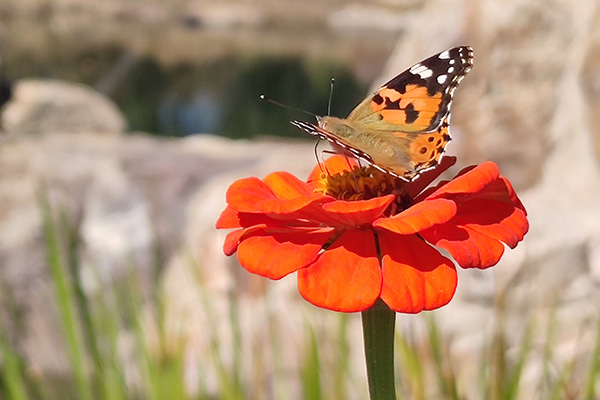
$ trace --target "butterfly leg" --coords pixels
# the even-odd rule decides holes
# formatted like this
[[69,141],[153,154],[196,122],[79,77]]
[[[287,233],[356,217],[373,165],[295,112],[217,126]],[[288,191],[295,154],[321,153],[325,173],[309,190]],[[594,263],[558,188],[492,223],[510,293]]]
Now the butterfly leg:
[[317,140],[315,143],[314,150],[315,159],[316,159],[318,165],[321,172],[322,173],[324,173],[323,166],[321,159],[319,156],[318,148],[320,141],[321,140]]
[[[335,155],[339,154],[338,152],[331,150],[327,150],[325,149],[320,151],[321,154],[326,154]],[[315,148],[315,155],[318,153],[316,153],[318,145],[320,142],[320,140],[316,143]],[[320,167],[322,173],[323,171],[321,168],[322,163],[321,162],[319,158],[318,160]],[[332,175],[326,168],[325,172],[328,175]]]

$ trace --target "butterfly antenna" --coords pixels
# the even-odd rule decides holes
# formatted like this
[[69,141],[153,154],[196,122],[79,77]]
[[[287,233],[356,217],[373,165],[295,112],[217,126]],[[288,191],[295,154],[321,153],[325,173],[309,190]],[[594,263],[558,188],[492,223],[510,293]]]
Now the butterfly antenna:
[[335,80],[336,79],[332,77],[330,81],[330,91],[328,100],[327,115],[330,116],[331,114],[331,108],[332,98]]
[[319,117],[315,114],[305,110],[280,103],[267,97],[263,94],[262,93],[259,97],[260,99],[272,104],[279,106],[283,108],[295,111],[298,111],[314,117],[316,118]]

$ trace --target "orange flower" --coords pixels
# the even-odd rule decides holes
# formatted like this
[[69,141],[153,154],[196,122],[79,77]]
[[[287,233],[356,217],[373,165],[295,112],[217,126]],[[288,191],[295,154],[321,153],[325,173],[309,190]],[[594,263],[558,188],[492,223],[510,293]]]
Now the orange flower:
[[487,268],[497,263],[504,252],[504,243],[513,249],[529,229],[525,210],[507,179],[501,176],[496,165],[490,162],[465,169],[454,179],[423,191],[436,177],[454,163],[455,157],[445,157],[438,168],[424,173],[419,179],[408,183],[370,167],[360,167],[341,156],[334,156],[326,161],[322,167],[327,173],[316,167],[306,183],[286,172],[275,172],[261,180],[257,178],[240,179],[231,185],[226,196],[227,206],[217,222],[217,228],[235,229],[227,235],[224,246],[225,255],[237,254],[240,264],[249,271],[273,279],[279,279],[298,270],[298,288],[302,296],[314,305],[336,311],[353,312],[367,310],[380,297],[393,311],[411,313],[439,308],[449,302],[456,290],[457,278],[454,262],[440,253],[439,248],[445,249],[459,266],[466,268]]

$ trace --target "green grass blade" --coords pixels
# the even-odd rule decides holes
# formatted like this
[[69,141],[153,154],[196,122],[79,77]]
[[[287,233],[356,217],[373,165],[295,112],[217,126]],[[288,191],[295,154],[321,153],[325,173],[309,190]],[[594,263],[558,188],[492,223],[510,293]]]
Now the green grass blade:
[[432,359],[437,378],[439,388],[442,394],[443,398],[458,400],[459,396],[457,390],[457,385],[455,375],[448,361],[444,362],[444,350],[442,347],[442,340],[434,318],[431,314],[424,315],[429,339],[430,349],[432,353]]
[[[119,348],[118,344],[119,334],[123,329],[119,319],[127,306],[117,300],[125,296],[118,297],[116,294],[118,287],[114,287],[108,291],[102,291],[100,295],[95,298],[97,305],[97,312],[93,314],[93,325],[97,331],[96,336],[101,342],[97,344],[99,351],[100,360],[94,360],[95,365],[100,361],[103,365],[102,369],[97,369],[98,390],[100,399],[121,400],[126,400],[130,398],[125,380],[125,374],[124,367],[119,357]],[[141,297],[141,293],[134,294]]]
[[413,400],[426,400],[427,398],[425,387],[425,374],[422,362],[416,346],[410,342],[401,334],[396,330],[395,346],[398,350],[396,356],[400,361],[396,370],[397,393],[403,394],[398,396],[398,400],[407,397]]
[[344,313],[339,313],[339,322],[337,334],[337,344],[336,365],[333,372],[333,398],[339,400],[344,400],[348,398],[346,387],[346,383],[349,369],[350,367],[349,362],[350,346],[347,337],[348,323],[349,315]]
[[281,334],[278,328],[275,311],[273,309],[275,302],[270,296],[268,291],[264,299],[265,307],[267,311],[268,331],[268,341],[269,347],[267,350],[270,356],[270,362],[274,371],[273,373],[274,377],[272,384],[272,398],[279,399],[290,399],[290,389],[287,385],[287,382],[284,378],[285,368],[283,367],[284,363],[282,357],[283,353]]
[[318,344],[314,330],[315,329],[309,328],[309,346],[306,359],[304,361],[304,365],[302,369],[302,384],[304,395],[304,399],[309,400],[320,400],[323,398],[320,378],[321,365],[320,364]]
[[89,300],[85,293],[82,284],[81,273],[81,267],[79,263],[80,258],[81,238],[77,228],[81,223],[72,224],[66,213],[60,212],[60,230],[66,235],[66,243],[67,253],[66,262],[70,276],[70,282],[72,286],[72,301],[76,306],[81,324],[81,330],[84,338],[84,342],[89,350],[94,366],[94,373],[101,375],[104,365],[98,346],[97,330],[93,322],[91,313]]
[[489,338],[484,338],[485,342],[482,346],[482,351],[480,352],[479,363],[480,367],[477,375],[477,381],[476,383],[479,395],[479,398],[487,398],[491,392],[489,388],[491,384],[491,372],[492,370],[491,353],[488,349],[490,348],[490,344],[488,342]]
[[533,329],[534,324],[532,318],[528,324],[522,340],[521,347],[520,347],[518,360],[507,375],[505,382],[503,391],[504,395],[504,399],[509,400],[516,399],[518,393],[519,385],[521,381],[524,366],[532,347]]
[[[159,325],[164,322],[156,310],[160,308],[161,304],[153,304],[153,310],[157,312],[151,318],[143,313],[140,298],[136,294],[141,292],[141,289],[135,289],[142,279],[130,278],[129,291],[126,295],[130,296],[129,308],[128,312],[133,323],[133,330],[140,359],[140,363],[144,381],[147,383],[144,388],[146,392],[144,398],[152,400],[175,399],[185,399],[183,347],[177,344],[168,345],[163,335],[164,329]],[[152,347],[150,337],[153,334],[157,335]],[[154,298],[153,301],[163,301],[158,298]]]
[[[2,368],[0,368],[0,393],[5,392],[7,396],[7,399],[16,400],[26,400],[28,397],[23,375],[22,360],[16,352],[11,347],[1,328],[0,331],[0,350],[2,358]],[[2,395],[0,399],[4,398]]]
[[591,357],[589,366],[587,372],[586,380],[584,386],[584,400],[590,400],[597,399],[596,393],[596,389],[600,367],[600,317],[598,320],[598,324],[596,328],[596,335],[594,347]]
[[[239,379],[234,372],[228,371],[224,361],[221,357],[221,341],[215,330],[209,340],[209,344],[211,360],[219,378],[219,386],[220,400],[244,400],[245,397]],[[199,265],[190,257],[187,263],[192,274],[196,281],[202,304],[209,326],[215,327],[219,326],[218,318],[229,318],[230,326],[233,329],[240,329],[238,321],[239,319],[235,314],[238,311],[233,311],[234,314],[225,315],[217,315],[209,295],[203,286]],[[233,361],[235,363],[240,363],[240,365],[234,367],[234,369],[241,368],[241,361],[238,354]],[[241,332],[236,333],[232,331],[232,336],[238,335],[239,338],[233,340],[241,340]],[[229,303],[230,307],[237,307],[236,305]],[[232,300],[230,295],[229,300]]]
[[548,400],[560,400],[569,397],[564,395],[567,389],[567,383],[569,376],[572,376],[574,368],[575,363],[572,361],[564,365],[559,376],[551,388],[550,394],[551,395],[547,396]]
[[85,366],[85,351],[75,311],[73,288],[66,273],[66,266],[62,259],[57,229],[52,219],[51,210],[45,192],[41,191],[38,196],[42,218],[47,260],[55,290],[55,294],[61,319],[61,324],[66,342],[79,399],[92,400],[92,387],[86,373]]
[[232,375],[233,385],[238,393],[242,393],[242,381],[241,377],[242,373],[242,337],[239,313],[239,299],[236,290],[230,290],[228,295],[229,305],[229,326],[232,333],[233,346],[232,361],[232,366],[233,370]]
[[486,397],[492,400],[504,400],[505,378],[508,373],[508,368],[506,356],[507,350],[507,340],[505,335],[502,317],[500,316],[497,323],[498,325],[495,330],[490,345],[490,365],[489,384],[488,388],[489,393]]
[[552,392],[556,393],[556,385],[553,384],[553,373],[551,367],[554,361],[554,349],[557,331],[557,324],[556,305],[553,305],[550,310],[546,327],[545,338],[542,361],[543,373],[541,385],[541,393]]

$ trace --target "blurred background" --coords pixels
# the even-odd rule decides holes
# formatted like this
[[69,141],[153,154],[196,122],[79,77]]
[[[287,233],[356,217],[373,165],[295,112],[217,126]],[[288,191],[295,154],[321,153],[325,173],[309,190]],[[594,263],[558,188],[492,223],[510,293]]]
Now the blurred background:
[[456,45],[471,45],[475,51],[475,66],[457,90],[452,117],[453,140],[446,151],[459,157],[455,172],[467,165],[493,159],[514,185],[529,213],[531,228],[523,243],[506,253],[499,265],[487,271],[459,271],[459,288],[450,306],[425,315],[398,315],[397,368],[399,392],[407,398],[548,398],[597,399],[600,362],[600,170],[600,1],[402,0],[361,1],[277,0],[174,1],[0,0],[0,399],[365,399],[367,395],[359,315],[342,315],[310,306],[298,296],[294,275],[275,282],[252,276],[221,252],[225,233],[214,230],[227,187],[236,179],[284,169],[304,178],[314,165],[314,140],[290,126],[288,120],[311,117],[259,101],[259,94],[317,114],[326,114],[330,77],[336,77],[331,115],[343,117],[371,90],[423,58]]

